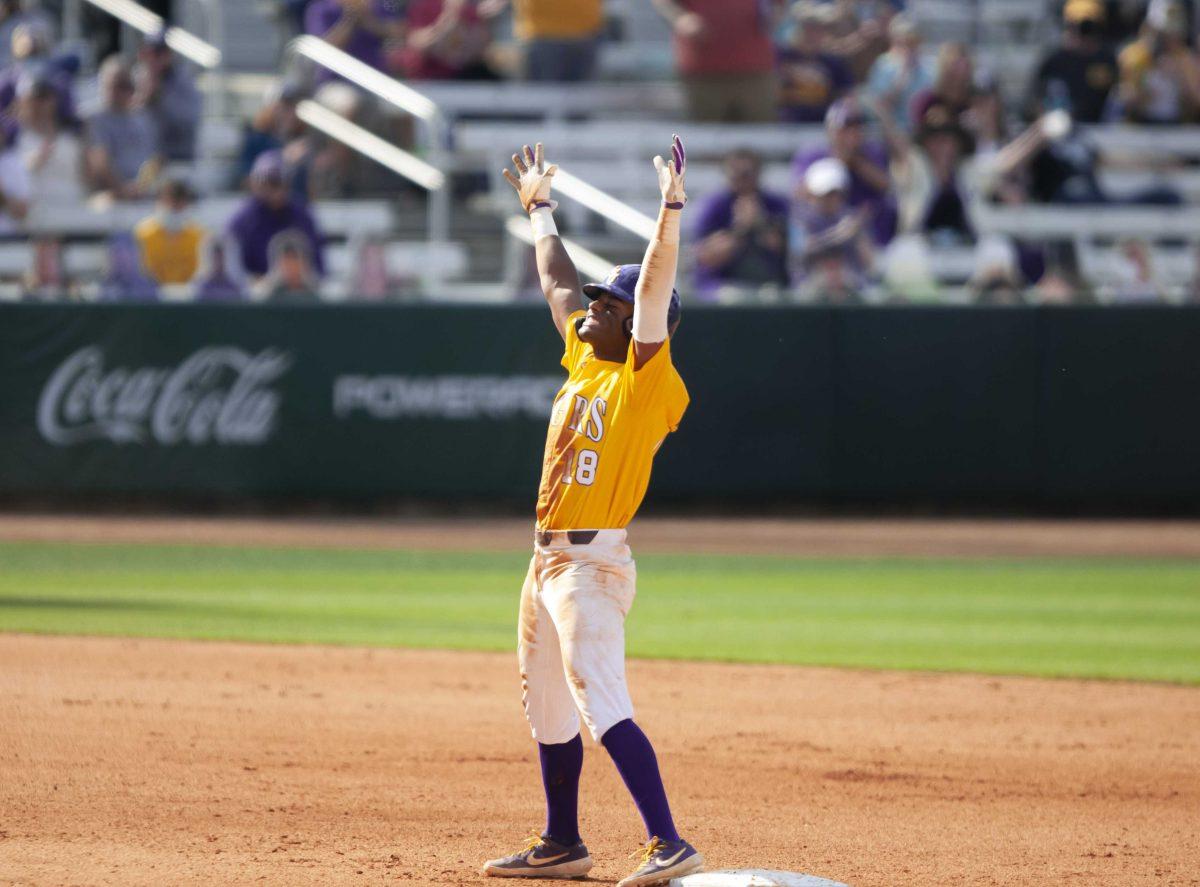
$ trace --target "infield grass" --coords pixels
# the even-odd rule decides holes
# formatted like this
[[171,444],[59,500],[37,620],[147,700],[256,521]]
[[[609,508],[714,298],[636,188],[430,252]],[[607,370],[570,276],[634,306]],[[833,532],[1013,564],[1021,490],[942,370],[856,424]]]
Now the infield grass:
[[[639,591],[627,628],[630,655],[643,657],[1156,680],[1200,684],[1200,562],[1106,559],[1072,560],[821,560],[768,557],[646,555],[638,557]],[[514,650],[516,606],[528,557],[520,554],[27,543],[0,543],[0,631],[490,650]]]

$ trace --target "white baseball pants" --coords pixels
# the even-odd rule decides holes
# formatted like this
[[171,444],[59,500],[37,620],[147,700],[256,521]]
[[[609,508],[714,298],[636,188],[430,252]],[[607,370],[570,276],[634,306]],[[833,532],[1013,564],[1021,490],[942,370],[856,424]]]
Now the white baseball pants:
[[522,592],[518,636],[518,650],[525,712],[535,740],[546,745],[568,742],[580,731],[579,714],[596,742],[616,723],[634,716],[626,683],[624,622],[635,596],[636,572],[624,530],[600,530],[589,544],[571,544],[564,532],[554,532],[546,543],[537,542]]

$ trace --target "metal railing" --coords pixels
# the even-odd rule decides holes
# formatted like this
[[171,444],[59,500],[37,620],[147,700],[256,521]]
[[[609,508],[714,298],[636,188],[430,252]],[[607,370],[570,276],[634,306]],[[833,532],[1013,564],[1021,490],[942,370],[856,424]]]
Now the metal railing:
[[424,160],[382,139],[312,100],[302,101],[296,110],[302,120],[378,162],[427,191],[428,195],[428,236],[433,243],[449,240],[451,195],[446,174],[441,165],[450,144],[448,126],[437,106],[423,95],[320,38],[306,35],[295,38],[286,47],[285,58],[303,58],[332,72],[397,109],[417,119],[425,126],[428,160]]
[[[598,280],[606,278],[613,267],[612,263],[569,238],[563,237],[562,242],[577,269],[586,276]],[[520,215],[513,215],[506,220],[506,232],[517,242],[531,246],[536,243],[528,219]],[[510,265],[509,284],[515,286],[519,283],[512,271],[513,268],[518,268],[515,264]]]
[[[85,0],[90,4],[110,14],[126,25],[146,35],[162,33],[165,20],[147,8],[131,0]],[[173,26],[166,29],[166,45],[189,60],[206,69],[215,69],[221,65],[222,54],[219,48],[181,28]]]

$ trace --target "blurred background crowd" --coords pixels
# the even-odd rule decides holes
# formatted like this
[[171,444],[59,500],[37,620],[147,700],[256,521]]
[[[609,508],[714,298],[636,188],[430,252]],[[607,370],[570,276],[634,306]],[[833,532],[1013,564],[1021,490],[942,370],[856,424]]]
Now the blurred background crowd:
[[[646,157],[625,157],[652,134],[658,144],[679,127],[701,164],[690,179],[689,295],[714,302],[1055,304],[1200,301],[1200,254],[1186,226],[1200,187],[1200,69],[1197,9],[1189,0],[908,0],[634,0],[280,0],[227,4],[226,15],[253,15],[258,55],[238,70],[204,70],[182,55],[166,24],[192,22],[181,0],[145,0],[165,26],[134,31],[93,2],[0,1],[0,297],[34,300],[198,301],[438,298],[451,291],[481,298],[528,297],[528,253],[515,253],[504,232],[512,198],[495,187],[495,166],[518,146],[499,134],[524,130],[524,142],[544,137],[552,158],[608,190],[653,188]],[[305,103],[332,111],[363,130],[443,165],[454,205],[450,251],[423,242],[426,193],[305,119]],[[283,46],[308,34],[448,105],[452,135],[432,150],[415,121],[324,67],[300,64]],[[563,230],[615,261],[637,254],[638,243],[593,212],[564,213]],[[551,134],[573,130],[593,151],[557,149]],[[668,108],[645,103],[645,85],[663,86]]]

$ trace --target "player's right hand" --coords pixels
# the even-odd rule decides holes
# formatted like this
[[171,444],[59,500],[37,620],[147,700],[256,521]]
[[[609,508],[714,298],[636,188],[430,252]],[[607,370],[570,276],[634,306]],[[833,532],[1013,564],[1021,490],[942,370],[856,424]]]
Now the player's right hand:
[[532,211],[537,203],[554,203],[550,199],[553,174],[557,173],[557,164],[546,168],[543,145],[539,141],[533,151],[528,145],[523,147],[522,152],[512,155],[513,164],[517,174],[506,168],[502,173],[504,177],[516,190],[522,205],[527,213]]

